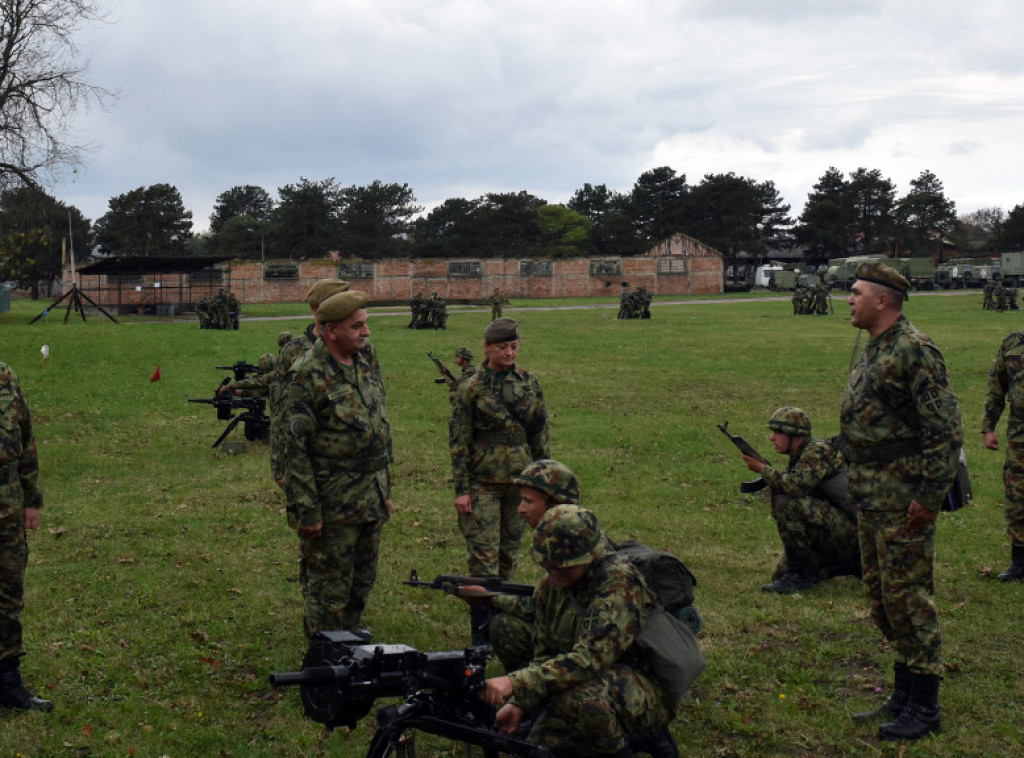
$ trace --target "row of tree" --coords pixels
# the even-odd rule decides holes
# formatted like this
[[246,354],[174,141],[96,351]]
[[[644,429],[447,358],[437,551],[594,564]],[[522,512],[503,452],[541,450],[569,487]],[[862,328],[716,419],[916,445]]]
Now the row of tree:
[[847,176],[831,167],[815,185],[798,220],[792,220],[772,181],[759,182],[730,173],[707,175],[695,186],[668,166],[645,171],[627,194],[585,183],[565,204],[552,204],[529,193],[490,193],[476,199],[450,198],[424,215],[409,185],[376,181],[369,185],[342,187],[332,178],[319,181],[304,180],[279,188],[276,199],[260,186],[237,186],[218,195],[207,232],[194,236],[191,217],[177,189],[168,183],[142,187],[110,199],[108,212],[91,225],[76,208],[69,208],[34,185],[0,192],[0,279],[12,279],[27,287],[60,274],[62,240],[70,232],[78,250],[114,255],[161,256],[207,254],[257,260],[318,258],[330,254],[367,260],[395,257],[465,258],[549,258],[638,255],[677,231],[690,235],[731,257],[743,254],[764,258],[777,250],[801,245],[809,262],[820,263],[836,257],[879,252],[940,257],[949,244],[964,251],[1024,248],[1024,207],[1018,206],[1008,214],[992,207],[958,219],[954,203],[946,197],[940,180],[929,170],[921,173],[904,197],[897,197],[894,183],[876,170],[858,169]]

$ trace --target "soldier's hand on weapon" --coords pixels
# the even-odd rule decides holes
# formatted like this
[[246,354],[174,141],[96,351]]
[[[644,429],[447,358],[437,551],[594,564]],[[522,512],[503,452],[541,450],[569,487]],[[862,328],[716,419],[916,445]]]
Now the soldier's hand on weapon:
[[499,710],[496,716],[496,721],[499,732],[504,734],[513,735],[518,731],[523,719],[525,715],[525,711],[519,706],[513,703],[505,703]]
[[459,584],[457,591],[456,596],[462,598],[469,606],[474,607],[490,603],[490,598],[495,594],[480,585],[468,584]]
[[217,395],[220,396],[220,395],[233,394],[234,391],[230,385],[226,383],[221,385],[217,389]]
[[986,448],[992,450],[999,450],[999,442],[998,435],[994,432],[985,432],[983,435],[983,443]]
[[918,533],[926,526],[934,522],[938,513],[925,508],[915,500],[912,500],[908,512],[908,517],[905,529],[907,533],[914,534]]
[[458,514],[468,514],[472,513],[472,500],[471,496],[467,494],[468,495],[460,495],[455,498],[454,502],[456,510]]
[[761,474],[767,465],[763,460],[758,460],[758,459],[743,453],[741,454],[743,461],[750,470],[756,473]]
[[297,527],[297,533],[302,537],[315,539],[322,536],[322,522],[319,522],[311,526],[301,526]]
[[511,680],[508,676],[501,676],[485,680],[485,686],[480,695],[481,699],[490,704],[495,705],[503,705],[513,694],[513,688]]

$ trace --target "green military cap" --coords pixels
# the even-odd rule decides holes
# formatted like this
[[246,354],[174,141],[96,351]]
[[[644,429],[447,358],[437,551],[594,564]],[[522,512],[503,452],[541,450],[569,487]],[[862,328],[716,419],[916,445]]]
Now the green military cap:
[[288,331],[284,331],[279,334],[277,340],[278,346],[282,347],[293,339],[293,334]]
[[532,549],[533,558],[546,567],[566,568],[588,564],[597,556],[597,549],[601,541],[601,532],[595,513],[575,505],[560,505],[547,511],[542,518],[535,532]]
[[855,278],[861,280],[881,285],[898,291],[906,298],[910,287],[909,281],[894,269],[879,261],[870,261],[859,264],[854,273]]
[[455,356],[458,358],[464,358],[469,361],[473,361],[474,355],[472,351],[468,347],[464,346],[461,346],[455,350]]
[[328,278],[319,280],[311,286],[307,294],[306,301],[309,306],[313,308],[317,308],[332,295],[342,292],[348,291],[350,286],[348,282],[335,278]]
[[803,410],[790,406],[783,406],[774,412],[768,423],[768,427],[774,431],[793,436],[809,436],[811,432],[811,423],[809,418]]
[[365,292],[357,290],[348,290],[332,295],[321,303],[317,312],[317,321],[323,324],[341,322],[358,310],[365,307],[367,301]]
[[576,504],[580,500],[578,479],[572,471],[562,463],[549,459],[541,459],[530,464],[513,480],[513,484],[520,487],[529,487],[540,491],[555,504]]
[[502,317],[491,322],[485,330],[484,335],[485,342],[492,344],[504,342],[510,342],[519,339],[518,324],[515,320],[506,317]]

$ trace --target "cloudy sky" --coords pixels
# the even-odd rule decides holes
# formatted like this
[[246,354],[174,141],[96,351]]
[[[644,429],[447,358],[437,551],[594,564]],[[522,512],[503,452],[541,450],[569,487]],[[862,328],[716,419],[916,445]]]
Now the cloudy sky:
[[142,186],[168,182],[179,189],[199,231],[206,228],[217,195],[235,185],[258,184],[276,197],[279,186],[333,177],[341,186],[386,182],[407,183],[428,210],[448,198],[525,190],[551,202],[563,202],[588,181],[627,193],[641,172],[667,164],[696,185],[705,174],[729,172],[774,184],[797,217],[812,186],[831,165],[848,174],[860,167],[879,169],[903,193],[924,169],[936,173],[961,214],[994,205],[1007,211],[1024,200],[1024,44],[1024,3],[1014,0],[346,0],[111,0],[108,24],[83,28],[76,38],[91,63],[89,80],[121,94],[107,110],[94,109],[76,120],[80,138],[96,143],[81,169],[51,190],[94,220],[107,211],[109,198]]

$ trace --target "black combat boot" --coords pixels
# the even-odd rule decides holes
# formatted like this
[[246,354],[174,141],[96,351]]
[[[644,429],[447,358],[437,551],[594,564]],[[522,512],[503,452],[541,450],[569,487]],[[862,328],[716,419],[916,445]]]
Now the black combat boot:
[[473,646],[490,645],[489,627],[492,615],[492,607],[489,600],[481,602],[470,606],[471,631],[471,640]]
[[911,674],[911,684],[910,699],[906,706],[894,721],[881,725],[878,733],[879,739],[885,741],[908,740],[913,741],[932,733],[939,733],[941,729],[941,716],[938,701],[938,693],[941,677],[937,675]]
[[852,576],[860,579],[862,575],[861,559],[859,554],[844,561],[829,565],[827,571],[829,577]]
[[0,661],[0,708],[47,712],[52,711],[53,705],[51,701],[41,699],[30,692],[22,683],[19,659],[15,657]]
[[634,754],[639,753],[647,754],[653,758],[679,758],[679,750],[674,740],[666,726],[660,726],[642,733],[629,736],[629,746]]
[[762,591],[786,594],[808,589],[814,586],[815,582],[810,551],[806,550],[792,549],[787,548],[786,552],[787,562],[787,571],[781,576],[772,582],[761,587]]
[[909,669],[906,663],[896,662],[894,666],[894,690],[888,701],[876,709],[853,714],[853,720],[860,723],[881,719],[897,719],[909,701],[911,685],[911,677]]
[[1012,560],[1010,567],[1005,571],[999,574],[998,578],[1004,582],[1019,581],[1024,581],[1024,545],[1014,544],[1011,546]]

